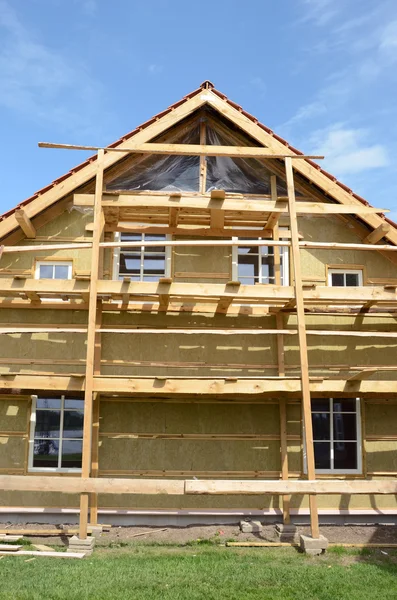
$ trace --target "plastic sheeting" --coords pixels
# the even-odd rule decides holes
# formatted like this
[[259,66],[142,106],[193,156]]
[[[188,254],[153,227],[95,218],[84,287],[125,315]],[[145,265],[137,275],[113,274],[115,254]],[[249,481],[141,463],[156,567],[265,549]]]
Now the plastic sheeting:
[[[200,156],[165,156],[153,155],[138,162],[123,174],[107,185],[108,190],[143,190],[177,192],[198,192],[200,183]],[[207,157],[206,192],[215,189],[222,189],[228,192],[255,194],[270,194],[270,172],[261,162],[255,159],[248,159],[224,157]],[[236,145],[234,138],[220,132],[213,123],[209,124],[205,118],[206,124],[206,145]],[[192,144],[200,144],[200,123],[204,121],[200,116],[189,131],[177,139],[173,139],[173,143]],[[282,185],[278,184],[278,194],[286,194],[286,188]]]

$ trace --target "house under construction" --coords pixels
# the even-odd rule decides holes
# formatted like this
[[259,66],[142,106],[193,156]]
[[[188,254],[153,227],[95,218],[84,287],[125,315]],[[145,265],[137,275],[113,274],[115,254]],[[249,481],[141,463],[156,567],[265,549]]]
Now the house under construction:
[[87,525],[99,522],[152,523],[172,518],[174,523],[221,522],[256,516],[284,522],[310,516],[312,537],[319,538],[319,517],[347,515],[379,520],[397,516],[397,384],[396,347],[397,225],[325,171],[309,156],[302,154],[207,82],[107,148],[93,148],[96,154],[0,218],[0,520],[59,522],[79,520],[80,539],[87,536]]

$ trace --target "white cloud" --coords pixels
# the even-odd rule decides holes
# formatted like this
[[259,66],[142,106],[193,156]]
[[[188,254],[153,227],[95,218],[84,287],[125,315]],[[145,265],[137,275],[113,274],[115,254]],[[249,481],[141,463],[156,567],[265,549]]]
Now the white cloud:
[[324,166],[337,176],[349,174],[355,174],[372,169],[389,166],[389,162],[386,149],[382,144],[372,144],[368,143],[369,131],[361,129],[346,128],[343,123],[336,123],[330,127],[320,130],[315,131],[309,139],[308,144],[314,154],[320,154],[325,156]]
[[148,72],[151,74],[157,74],[162,72],[163,68],[162,66],[154,63],[148,66]]
[[20,113],[26,118],[51,122],[67,131],[77,131],[81,134],[88,131],[95,121],[95,112],[99,110],[98,98],[103,96],[102,86],[92,78],[82,62],[76,63],[46,45],[40,40],[25,26],[7,0],[0,0],[0,33],[2,40],[0,48],[0,79],[1,83],[0,106]]
[[321,27],[326,25],[338,14],[339,10],[337,6],[337,0],[303,0],[303,7],[305,14],[301,20],[301,22],[306,22],[311,21],[316,25]]
[[92,16],[96,13],[97,9],[97,4],[96,0],[79,0],[81,1],[81,5],[83,10],[87,15]]
[[394,20],[387,25],[383,30],[380,37],[379,50],[384,53],[386,53],[388,57],[394,59],[392,60],[397,60],[397,20]]

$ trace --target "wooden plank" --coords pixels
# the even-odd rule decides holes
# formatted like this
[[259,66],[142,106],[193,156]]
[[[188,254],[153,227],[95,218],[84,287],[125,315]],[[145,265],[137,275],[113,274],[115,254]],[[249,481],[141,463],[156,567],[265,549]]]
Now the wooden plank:
[[131,145],[122,148],[116,147],[101,147],[77,145],[50,143],[48,142],[38,142],[39,148],[52,148],[70,150],[86,150],[113,152],[144,154],[160,154],[186,156],[220,156],[252,158],[271,158],[278,159],[287,157],[295,159],[321,159],[325,157],[316,155],[307,155],[275,154],[267,148],[261,147],[233,146],[227,146],[184,144],[150,143],[145,143],[138,145]]
[[[311,406],[308,354],[302,282],[296,207],[295,193],[293,175],[292,162],[290,158],[285,158],[285,163],[287,190],[289,201],[289,205],[291,236],[292,261],[293,265],[297,320],[298,328],[299,348],[301,367],[302,400],[303,412],[304,432],[306,447],[306,455],[308,479],[315,479],[315,468]],[[309,496],[311,528],[311,533],[313,538],[319,538],[319,523],[316,496]]]
[[[11,555],[13,556],[30,556],[35,557],[54,558],[81,559],[85,557],[85,553],[60,552],[52,551],[54,552],[30,551],[19,551]],[[8,552],[0,551],[0,555],[4,556],[5,555],[10,555]]]
[[[139,194],[133,193],[116,194],[104,193],[102,203],[104,208],[131,208],[135,210],[144,209],[162,209],[179,208],[177,209],[207,211],[213,209],[221,209],[229,213],[238,212],[260,213],[264,214],[275,212],[283,214],[288,214],[286,203],[287,197],[274,197],[270,199],[257,199],[241,195],[241,197],[235,194],[228,194],[223,197],[219,194],[220,190],[213,190],[210,195],[206,194],[198,194],[192,195],[182,194],[178,195],[162,194],[151,195],[150,193]],[[297,207],[297,214],[321,214],[325,215],[332,214],[373,214],[389,211],[385,209],[352,204],[348,205],[334,204],[325,202],[299,201]],[[82,194],[76,193],[73,199],[73,204],[77,206],[93,206],[94,194]]]
[[0,551],[3,551],[7,553],[11,553],[16,552],[23,547],[22,545],[6,544],[0,544]]
[[[93,413],[93,386],[95,363],[95,346],[97,331],[96,327],[97,315],[97,284],[101,262],[99,245],[103,232],[102,200],[104,165],[104,150],[98,151],[95,190],[94,213],[94,226],[91,259],[89,303],[88,316],[86,362],[84,400],[83,442],[82,447],[82,478],[90,477],[91,469],[91,456]],[[80,497],[79,539],[86,539],[87,535],[89,499],[88,493],[82,493]]]
[[[270,398],[275,395],[297,398],[301,392],[301,385],[299,377],[275,378],[230,379],[217,377],[202,379],[195,377],[167,377],[160,379],[153,377],[108,377],[101,375],[94,378],[94,391],[106,394],[114,394],[116,389],[118,394],[133,397],[141,397],[143,401],[146,394],[152,397],[171,398],[185,398],[194,392],[199,401],[208,396],[212,402],[219,397],[224,402],[227,397],[233,402],[240,401],[254,401],[253,397]],[[395,399],[397,395],[396,380],[370,381],[348,381],[343,378],[337,379],[311,380],[310,385],[311,394],[328,396],[337,395],[349,397],[353,394],[378,398]],[[26,374],[0,375],[0,389],[5,391],[20,390],[35,391],[39,390],[50,391],[64,391],[75,392],[84,390],[84,377],[65,375],[43,375],[32,373]]]
[[392,495],[397,494],[397,480],[365,480],[357,479],[329,480],[325,479],[313,480],[230,480],[191,480],[161,479],[93,478],[40,476],[8,475],[0,475],[0,488],[9,491],[25,491],[58,492],[68,494],[85,493],[133,494],[164,495],[203,494],[209,495],[264,494],[280,495],[287,494],[369,494]]
[[245,494],[249,495],[264,494],[326,494],[339,494],[343,495],[358,494],[369,494],[392,495],[397,493],[397,481],[381,480],[347,480],[342,480],[276,480],[270,481],[250,480],[185,480],[185,494],[226,495]]
[[375,244],[378,242],[390,231],[391,227],[387,222],[381,224],[363,239],[363,243],[371,244]]
[[32,222],[26,213],[24,209],[17,209],[15,212],[15,217],[22,230],[27,238],[36,238],[36,230]]
[[107,493],[116,494],[126,493],[131,494],[149,494],[182,495],[184,492],[184,481],[180,480],[134,479],[75,477],[66,476],[64,477],[43,476],[0,475],[0,486],[3,490],[26,491],[57,492],[71,494]]

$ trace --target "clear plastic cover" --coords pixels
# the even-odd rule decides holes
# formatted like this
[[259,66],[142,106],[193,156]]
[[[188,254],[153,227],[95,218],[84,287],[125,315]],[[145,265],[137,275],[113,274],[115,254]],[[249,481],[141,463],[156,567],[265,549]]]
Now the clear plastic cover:
[[[152,155],[142,159],[134,164],[124,173],[106,185],[108,190],[142,190],[180,192],[198,192],[200,188],[200,156]],[[207,157],[206,190],[221,189],[228,192],[254,194],[270,194],[270,172],[260,160],[254,159],[223,157]],[[205,113],[201,112],[187,132],[177,138],[173,138],[173,143],[190,144],[200,144],[200,124],[206,122],[206,145],[223,145],[228,146],[237,145],[235,136],[225,133],[225,126],[217,127],[216,122],[205,117]],[[286,187],[278,180],[278,195],[286,195]],[[254,143],[247,139],[247,145]]]

